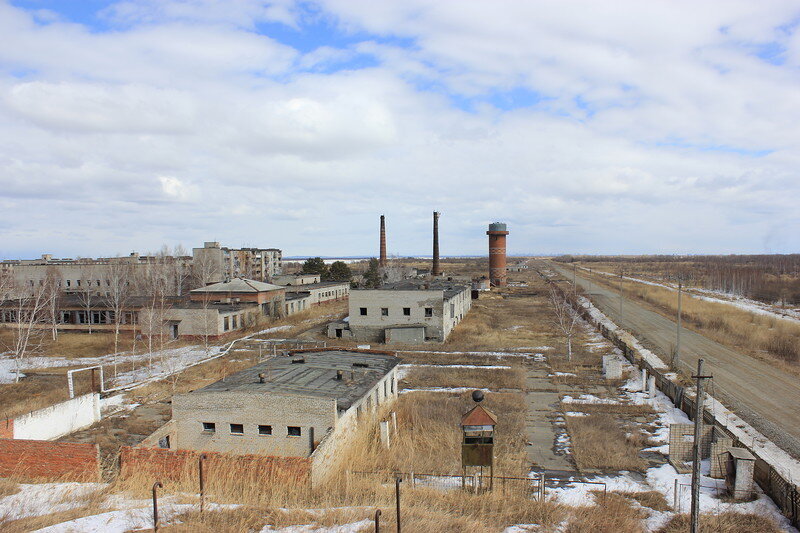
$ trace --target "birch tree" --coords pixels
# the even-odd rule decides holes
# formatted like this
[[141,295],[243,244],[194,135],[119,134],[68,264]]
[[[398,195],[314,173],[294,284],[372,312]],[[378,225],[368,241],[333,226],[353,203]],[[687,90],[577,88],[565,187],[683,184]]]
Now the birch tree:
[[556,327],[565,338],[567,346],[567,359],[571,362],[572,356],[572,341],[579,316],[564,295],[556,288],[555,284],[550,284],[550,303],[554,318],[553,322]]
[[96,272],[95,268],[91,265],[84,265],[80,270],[80,278],[77,282],[79,286],[76,293],[78,298],[85,313],[85,318],[89,334],[92,334],[92,310],[96,303],[97,287],[93,285]]
[[[113,371],[114,377],[116,380],[118,368],[117,355],[119,351],[119,342],[121,327],[125,317],[125,313],[128,308],[131,295],[131,281],[133,277],[133,270],[131,265],[120,260],[116,260],[109,263],[107,282],[108,280],[106,303],[113,313],[114,332]],[[134,336],[136,335],[135,326],[132,332]]]
[[47,289],[44,284],[39,285],[9,282],[6,301],[12,304],[7,307],[7,318],[12,327],[11,341],[5,347],[11,353],[15,363],[15,383],[19,381],[23,361],[27,356],[42,351],[47,321]]
[[58,337],[58,326],[60,322],[60,312],[59,305],[62,295],[62,287],[63,279],[57,268],[49,266],[46,271],[44,283],[48,321],[50,325],[52,341],[56,341]]

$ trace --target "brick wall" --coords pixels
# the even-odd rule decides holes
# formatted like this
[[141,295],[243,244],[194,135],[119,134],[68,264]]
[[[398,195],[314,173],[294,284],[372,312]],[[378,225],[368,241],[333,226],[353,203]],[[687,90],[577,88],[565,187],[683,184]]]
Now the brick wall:
[[120,476],[124,479],[136,474],[143,474],[159,480],[177,480],[184,476],[197,476],[200,453],[206,454],[205,471],[209,480],[221,476],[241,478],[252,476],[257,480],[267,482],[277,478],[306,484],[310,483],[311,460],[307,458],[280,457],[257,455],[236,455],[214,452],[201,452],[189,450],[174,450],[154,448],[122,447],[120,451]]
[[80,481],[98,481],[100,477],[100,467],[99,448],[96,444],[55,442],[34,440],[8,439],[0,439],[0,477],[18,476],[26,478]]
[[13,432],[14,428],[13,423],[14,423],[13,419],[7,419],[0,422],[0,439],[13,439]]

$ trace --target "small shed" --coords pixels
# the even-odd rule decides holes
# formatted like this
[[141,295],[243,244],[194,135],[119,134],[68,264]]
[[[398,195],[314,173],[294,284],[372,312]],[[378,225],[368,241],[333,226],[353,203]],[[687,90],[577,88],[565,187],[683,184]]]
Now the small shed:
[[[475,478],[473,489],[477,492],[484,487],[484,469],[488,469],[488,487],[491,488],[493,484],[493,462],[494,428],[497,423],[497,417],[492,413],[480,405],[477,405],[464,415],[461,420],[462,436],[462,467],[464,479],[469,475],[468,471],[472,471]],[[483,397],[479,390],[472,394],[475,401],[481,401]]]
[[747,500],[753,497],[753,482],[755,458],[749,451],[743,448],[737,448],[731,447],[724,452],[725,460],[725,474],[726,488],[735,500]]

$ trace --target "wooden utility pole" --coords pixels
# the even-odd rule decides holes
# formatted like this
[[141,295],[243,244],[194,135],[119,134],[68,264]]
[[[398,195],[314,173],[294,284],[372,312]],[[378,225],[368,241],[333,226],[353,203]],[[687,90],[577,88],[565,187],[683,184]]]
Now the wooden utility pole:
[[695,428],[694,426],[693,459],[691,489],[690,533],[698,533],[699,517],[700,475],[701,447],[701,440],[703,417],[703,380],[711,378],[713,376],[704,376],[702,372],[704,360],[701,357],[698,361],[697,374],[691,378],[696,379],[696,383],[697,393],[695,403],[694,418]]
[[682,318],[682,302],[681,298],[682,294],[682,281],[679,279],[678,288],[678,313],[677,320],[676,343],[676,347],[673,362],[673,369],[677,371],[679,369],[681,350],[681,340]]
[[620,322],[619,326],[621,327],[622,318],[623,310],[623,295],[622,280],[624,276],[624,270],[620,269],[619,286],[619,304]]

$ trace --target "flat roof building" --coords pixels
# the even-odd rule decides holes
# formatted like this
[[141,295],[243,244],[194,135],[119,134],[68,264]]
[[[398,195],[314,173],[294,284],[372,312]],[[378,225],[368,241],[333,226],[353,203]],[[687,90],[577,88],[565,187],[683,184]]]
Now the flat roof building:
[[167,431],[160,434],[159,438],[163,443],[165,435],[169,448],[292,457],[309,457],[326,437],[336,432],[350,434],[358,419],[376,412],[377,407],[397,396],[396,366],[401,361],[389,352],[321,349],[290,352],[289,356],[279,356],[234,374],[198,390],[173,396],[173,419]]
[[414,280],[406,280],[385,285],[379,289],[355,289],[350,292],[349,303],[349,318],[347,322],[339,322],[329,325],[328,336],[353,338],[359,341],[418,344],[427,341],[444,342],[452,330],[466,315],[471,307],[471,285],[441,280],[430,281]]

